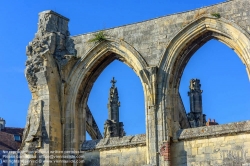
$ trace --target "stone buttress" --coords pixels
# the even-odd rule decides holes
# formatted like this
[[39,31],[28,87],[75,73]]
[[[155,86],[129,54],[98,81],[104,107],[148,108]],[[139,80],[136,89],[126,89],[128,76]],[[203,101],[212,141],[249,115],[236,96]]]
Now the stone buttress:
[[63,150],[63,127],[64,120],[62,99],[64,92],[63,86],[65,82],[63,69],[65,65],[74,59],[76,52],[72,39],[69,38],[68,21],[70,20],[52,11],[44,11],[39,14],[38,30],[32,42],[30,42],[26,49],[27,58],[26,65],[25,74],[32,97],[29,107],[25,129],[22,144],[20,150],[22,151],[21,156],[21,165],[32,165],[34,161],[39,161],[45,165],[52,165],[48,162],[52,160],[48,157],[54,150]]

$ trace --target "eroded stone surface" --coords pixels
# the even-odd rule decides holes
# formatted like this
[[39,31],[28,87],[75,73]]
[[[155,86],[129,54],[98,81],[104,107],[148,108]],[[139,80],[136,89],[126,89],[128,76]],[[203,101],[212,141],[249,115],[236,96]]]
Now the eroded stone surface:
[[[99,43],[89,43],[88,40],[93,37],[93,33],[70,37],[68,29],[68,19],[52,11],[47,11],[40,13],[38,31],[34,39],[27,48],[26,76],[32,95],[24,138],[22,145],[22,155],[32,160],[36,151],[28,151],[32,148],[42,154],[55,150],[80,150],[85,139],[86,127],[86,112],[88,96],[95,80],[107,65],[117,58],[132,68],[141,80],[144,92],[146,121],[146,136],[116,138],[89,142],[91,148],[102,147],[111,148],[123,145],[127,147],[134,143],[135,147],[120,151],[126,157],[116,156],[118,149],[106,151],[101,156],[94,149],[93,151],[99,159],[94,161],[101,165],[109,165],[113,162],[122,165],[127,159],[132,163],[158,165],[198,165],[212,164],[217,159],[212,157],[208,158],[197,149],[193,149],[189,146],[178,144],[172,144],[171,148],[172,164],[159,155],[159,149],[164,142],[171,140],[175,141],[179,139],[189,142],[185,139],[193,138],[198,140],[190,146],[198,146],[200,136],[220,135],[224,141],[228,137],[224,135],[232,132],[236,134],[235,138],[241,140],[239,133],[243,134],[243,137],[249,135],[242,133],[249,131],[249,122],[215,126],[193,129],[183,130],[179,136],[175,134],[182,128],[188,127],[184,109],[178,91],[181,76],[188,61],[197,50],[205,43],[211,39],[217,39],[234,49],[245,65],[249,75],[250,71],[250,0],[234,0],[199,9],[158,18],[142,22],[105,30],[109,35],[108,39]],[[248,147],[248,143],[241,141],[238,147],[235,142],[228,141],[227,146],[224,150],[228,152],[223,160],[219,159],[216,164],[224,164],[234,148]],[[206,142],[202,144],[201,152],[205,151],[213,156],[213,146]],[[244,160],[243,164],[249,163],[249,149]],[[213,17],[212,13],[219,13],[221,18]],[[144,160],[137,160],[136,155],[140,156]],[[191,157],[189,153],[200,154]],[[35,106],[41,101],[41,106]],[[180,158],[175,157],[180,153]],[[139,141],[133,141],[136,137]],[[222,145],[220,150],[224,149]],[[106,160],[110,156],[110,160]],[[49,165],[48,161],[45,165]]]
[[[32,100],[30,103],[24,135],[23,141],[21,147],[22,152],[21,155],[23,165],[30,165],[29,161],[36,159],[36,155],[41,150],[47,150],[48,154],[52,150],[62,150],[61,143],[61,121],[64,117],[61,117],[62,107],[63,103],[58,103],[61,99],[61,87],[57,85],[64,84],[64,76],[61,74],[65,71],[60,71],[70,60],[74,59],[76,53],[72,39],[70,39],[68,31],[68,19],[52,11],[47,11],[40,13],[39,22],[39,27],[34,39],[29,44],[26,49],[27,57],[25,75],[27,79],[29,87],[32,93]],[[42,160],[49,160],[47,158]]]

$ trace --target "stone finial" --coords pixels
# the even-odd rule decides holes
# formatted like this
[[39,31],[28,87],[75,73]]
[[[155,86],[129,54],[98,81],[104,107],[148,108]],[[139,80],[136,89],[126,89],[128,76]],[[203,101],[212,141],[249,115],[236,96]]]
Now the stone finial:
[[108,120],[106,120],[104,128],[104,138],[109,137],[120,137],[125,136],[125,133],[123,127],[123,123],[121,122],[119,122],[119,110],[120,104],[117,87],[115,85],[116,81],[117,82],[114,77],[113,77],[111,81],[112,85],[110,89],[108,101]]
[[112,87],[115,87],[115,83],[117,82],[114,78],[114,76],[111,81],[112,85]]
[[120,103],[118,93],[117,87],[115,87],[115,83],[117,82],[114,77],[113,77],[111,81],[112,85],[110,89],[109,96],[108,106],[109,120],[113,120],[114,121],[119,122],[119,111]]
[[190,90],[188,93],[190,100],[190,113],[187,114],[187,117],[189,121],[191,127],[198,127],[206,125],[206,116],[207,115],[203,114],[202,107],[202,95],[201,95],[203,91],[202,92],[201,87],[200,80],[198,79],[192,79],[190,80],[190,84],[189,88]]
[[191,79],[190,82],[190,86],[189,87],[190,91],[197,91],[202,93],[202,90],[200,89],[201,87],[200,80],[198,79]]

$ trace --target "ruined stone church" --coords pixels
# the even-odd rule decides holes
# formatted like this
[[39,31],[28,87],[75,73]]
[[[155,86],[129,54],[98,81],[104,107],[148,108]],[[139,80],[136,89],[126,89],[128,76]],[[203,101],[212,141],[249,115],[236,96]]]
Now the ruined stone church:
[[[239,165],[246,166],[250,164],[250,121],[245,121],[219,125],[206,126],[205,116],[202,108],[201,95],[202,91],[198,79],[191,80],[189,95],[190,99],[190,112],[187,116],[179,92],[180,80],[187,63],[194,53],[208,41],[212,39],[217,39],[233,49],[246,67],[246,71],[250,76],[250,0],[233,0],[198,9],[166,16],[133,24],[108,29],[100,32],[90,33],[74,36],[70,36],[68,25],[69,19],[53,11],[44,11],[39,14],[38,30],[33,40],[28,45],[26,51],[27,57],[25,74],[32,96],[28,111],[27,120],[21,147],[21,165],[97,165],[106,166],[110,165],[119,166],[125,165],[132,166],[148,165],[153,166],[186,166],[201,165],[232,166]],[[104,68],[117,59],[128,65],[134,71],[141,81],[144,93],[145,104],[146,134],[126,136],[119,118],[119,101],[117,88],[112,84],[108,105],[109,117],[105,124],[104,139],[87,104],[90,92],[95,81]],[[55,155],[55,152],[62,152],[60,160],[48,156]],[[92,140],[86,142],[86,131],[91,135]],[[36,160],[42,162],[37,164]]]

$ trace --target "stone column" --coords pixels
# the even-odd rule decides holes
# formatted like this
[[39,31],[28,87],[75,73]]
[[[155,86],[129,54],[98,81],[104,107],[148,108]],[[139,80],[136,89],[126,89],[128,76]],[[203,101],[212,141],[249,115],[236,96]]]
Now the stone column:
[[179,113],[178,115],[179,110],[177,109],[178,99],[179,101],[178,91],[174,88],[172,88],[165,85],[168,83],[163,81],[165,77],[169,77],[168,73],[163,72],[165,71],[161,71],[158,75],[158,101],[159,107],[157,116],[158,128],[157,133],[158,131],[158,156],[159,164],[157,165],[164,166],[170,166],[171,164],[171,142],[175,139],[176,139],[175,133],[179,128],[178,129],[179,123]]
[[25,74],[32,96],[28,112],[26,125],[23,137],[23,141],[21,147],[21,158],[22,162],[21,165],[32,165],[29,161],[36,160],[43,165],[58,165],[50,163],[51,159],[47,158],[56,150],[61,151],[63,150],[63,131],[62,124],[64,123],[63,98],[65,80],[64,82],[63,68],[75,53],[73,42],[69,37],[68,26],[68,19],[52,11],[44,11],[39,14],[39,19],[38,30],[33,41],[28,44],[26,51],[27,57]]
[[146,86],[145,91],[146,99],[145,99],[147,104],[146,107],[146,141],[148,152],[148,164],[154,165],[158,165],[158,153],[157,155],[158,149],[158,142],[157,123],[157,108],[158,110],[157,101],[157,67],[151,67],[139,72]]

